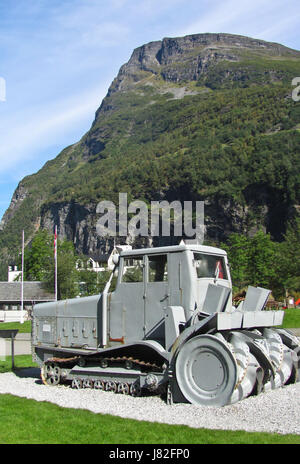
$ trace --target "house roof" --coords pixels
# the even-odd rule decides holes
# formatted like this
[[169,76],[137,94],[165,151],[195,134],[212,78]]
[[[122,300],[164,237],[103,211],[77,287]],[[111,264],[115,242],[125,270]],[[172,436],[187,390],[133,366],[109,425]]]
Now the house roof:
[[101,254],[97,255],[89,255],[89,258],[93,259],[96,262],[107,262],[110,256],[110,254]]
[[[43,287],[42,282],[23,282],[23,297],[24,301],[32,302],[33,301],[51,301],[55,299],[53,294],[47,291]],[[0,302],[17,302],[21,301],[21,282],[0,282]]]

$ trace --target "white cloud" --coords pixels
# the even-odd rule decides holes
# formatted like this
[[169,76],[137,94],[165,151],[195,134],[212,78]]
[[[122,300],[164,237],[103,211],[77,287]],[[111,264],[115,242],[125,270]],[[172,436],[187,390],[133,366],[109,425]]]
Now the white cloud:
[[124,25],[112,22],[107,22],[103,24],[96,24],[92,27],[87,30],[85,30],[81,37],[82,41],[81,40],[82,45],[95,46],[100,48],[114,46],[120,44],[120,41],[123,41],[125,37],[128,37],[130,31],[128,27]]
[[284,42],[287,35],[292,30],[299,25],[300,19],[300,14],[295,14],[290,16],[286,18],[281,18],[277,22],[273,22],[266,28],[262,27],[261,31],[257,35],[257,37],[263,38],[267,40],[279,42],[281,41]]
[[200,17],[189,24],[180,31],[180,35],[185,35],[206,32],[220,32],[237,34],[254,37],[275,41],[277,37],[290,29],[292,22],[294,27],[296,26],[297,10],[297,6],[295,0],[287,0],[284,4],[279,0],[253,0],[250,2],[244,2],[240,0],[227,0],[214,3],[209,3],[205,10],[200,10],[199,15]]
[[3,124],[0,131],[1,143],[1,153],[0,174],[2,174],[20,163],[24,163],[32,158],[33,154],[40,148],[41,151],[51,144],[57,143],[76,127],[85,124],[91,124],[94,114],[98,107],[107,90],[107,86],[101,86],[84,95],[77,95],[71,99],[47,106],[47,111],[42,108],[36,108],[31,113],[31,117],[26,122],[26,114],[19,114],[18,117],[12,117]]

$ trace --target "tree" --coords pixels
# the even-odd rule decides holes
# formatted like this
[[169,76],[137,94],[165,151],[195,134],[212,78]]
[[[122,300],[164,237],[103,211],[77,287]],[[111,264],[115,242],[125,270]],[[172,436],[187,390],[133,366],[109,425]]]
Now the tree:
[[[54,260],[54,240],[53,235],[49,234],[46,230],[39,230],[36,234],[30,245],[25,249],[24,258],[25,277],[27,280],[40,281],[44,283],[47,290],[54,292],[55,267]],[[57,245],[57,272],[58,294],[58,299],[70,298],[77,296],[79,292],[78,281],[78,276],[76,268],[76,256],[74,246],[70,241],[64,240],[62,241],[58,240]]]
[[270,234],[265,234],[261,229],[253,237],[249,237],[238,234],[231,234],[227,242],[222,246],[227,250],[231,271],[234,291],[241,290],[249,285],[258,286],[271,289],[278,287],[278,269],[277,264],[278,260],[277,256],[278,248],[277,244],[271,240]]
[[87,269],[82,270],[78,271],[79,279],[80,292],[80,296],[86,296],[98,294],[102,292],[110,276],[110,272],[108,271],[95,272]]
[[231,275],[234,291],[240,290],[247,285],[248,281],[248,272],[249,250],[249,240],[246,236],[236,233],[230,235],[226,244],[222,244],[221,247],[227,250],[230,267]]
[[43,281],[45,277],[45,273],[50,264],[53,253],[53,240],[46,230],[39,230],[36,234],[29,247],[26,247],[24,254],[24,279],[32,281]]
[[261,229],[250,239],[249,246],[248,268],[249,280],[253,286],[258,286],[266,288],[270,288],[272,283],[276,277],[275,243],[271,240],[270,234],[265,234]]
[[300,292],[300,217],[297,217],[295,220],[290,222],[287,227],[286,233],[284,237],[285,240],[279,246],[278,261],[278,265],[280,272],[280,282],[285,292],[292,291]]
[[[64,240],[63,241],[57,240],[57,291],[58,299],[72,298],[78,296],[79,290],[78,273],[76,269],[76,257],[74,245],[70,241]],[[45,270],[45,275],[44,282],[47,289],[52,290],[54,289],[55,282],[54,257],[52,261],[51,259]]]

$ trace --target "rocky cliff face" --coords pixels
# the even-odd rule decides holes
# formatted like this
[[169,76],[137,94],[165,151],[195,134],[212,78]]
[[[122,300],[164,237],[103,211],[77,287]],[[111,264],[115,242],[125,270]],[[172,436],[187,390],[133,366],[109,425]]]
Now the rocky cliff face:
[[236,62],[240,60],[242,52],[249,51],[252,53],[267,53],[274,56],[286,56],[290,54],[293,56],[296,52],[281,45],[237,35],[225,34],[197,34],[179,38],[166,38],[161,41],[152,42],[135,49],[128,63],[122,66],[116,79],[115,79],[108,92],[108,96],[117,91],[127,90],[140,80],[140,72],[143,71],[161,75],[165,81],[175,82],[190,81],[195,81],[199,79],[201,75],[206,73],[209,68],[221,61],[231,61]]
[[21,206],[26,197],[28,193],[27,189],[20,183],[16,189],[11,200],[10,206],[9,207],[5,213],[0,223],[0,230],[3,230],[6,224],[10,223],[9,222],[14,216],[19,207]]
[[[300,52],[277,44],[231,34],[196,34],[178,38],[167,38],[144,45],[134,50],[128,62],[121,67],[98,110],[91,128],[79,142],[67,148],[34,175],[25,178],[19,185],[0,224],[0,243],[7,256],[13,254],[15,237],[24,226],[29,239],[39,227],[51,230],[58,224],[59,236],[73,241],[78,251],[86,254],[107,251],[112,245],[113,239],[99,237],[96,230],[96,205],[102,199],[117,201],[118,192],[128,192],[130,199],[157,200],[204,200],[206,237],[216,242],[225,238],[231,232],[252,233],[261,226],[278,239],[283,231],[287,217],[297,209],[299,201],[296,189],[287,192],[281,182],[281,178],[289,186],[293,184],[292,174],[298,135],[285,132],[293,129],[294,108],[290,98],[290,79],[300,72]],[[132,243],[136,246],[179,242],[179,237],[134,238],[129,236],[115,238],[118,243]],[[285,154],[288,158],[282,161],[280,151],[272,158],[276,147],[283,146],[289,135],[289,147]]]

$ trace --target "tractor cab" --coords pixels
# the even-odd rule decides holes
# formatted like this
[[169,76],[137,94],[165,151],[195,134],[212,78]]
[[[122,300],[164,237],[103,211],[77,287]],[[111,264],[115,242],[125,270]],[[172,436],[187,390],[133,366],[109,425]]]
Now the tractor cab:
[[109,315],[109,343],[126,343],[140,339],[155,340],[165,346],[165,320],[167,316],[168,306],[179,307],[183,310],[184,322],[188,321],[196,310],[205,312],[205,314],[225,310],[227,306],[231,308],[231,282],[226,252],[216,248],[198,245],[183,245],[136,250],[128,250],[121,252],[118,267],[118,279],[115,291],[110,294]]

